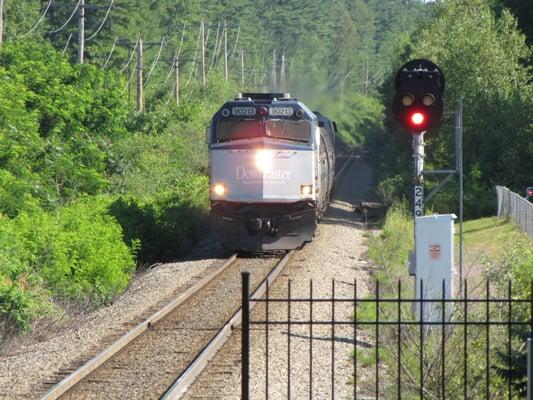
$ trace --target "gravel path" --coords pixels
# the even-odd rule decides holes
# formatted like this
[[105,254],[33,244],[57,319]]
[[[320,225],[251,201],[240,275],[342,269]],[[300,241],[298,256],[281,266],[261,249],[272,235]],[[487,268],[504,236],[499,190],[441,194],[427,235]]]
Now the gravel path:
[[[34,334],[14,340],[3,347],[0,353],[0,399],[26,399],[35,398],[52,384],[64,377],[68,372],[80,366],[134,326],[149,316],[223,263],[226,254],[208,242],[193,255],[197,260],[165,264],[153,268],[136,277],[128,290],[117,299],[113,304],[98,311],[74,318],[63,327],[44,337]],[[209,253],[211,257],[204,257]]]
[[[309,298],[311,279],[313,283],[313,297],[330,299],[332,295],[332,281],[335,280],[335,298],[354,298],[354,281],[357,280],[358,296],[364,296],[368,291],[371,280],[369,270],[370,266],[364,258],[363,230],[353,211],[353,204],[361,200],[374,200],[371,196],[373,178],[370,170],[362,158],[356,158],[337,184],[336,197],[318,230],[315,239],[296,254],[270,290],[270,298],[287,298],[287,281],[291,280],[291,298]],[[352,326],[336,326],[333,333],[331,326],[313,325],[312,340],[312,356],[310,352],[311,333],[308,325],[293,325],[289,336],[287,325],[269,327],[269,360],[268,393],[270,399],[284,399],[288,397],[288,339],[291,344],[290,374],[292,399],[311,398],[316,399],[330,399],[333,391],[337,399],[353,398],[353,360],[354,334]],[[240,399],[240,332],[236,332],[188,392],[186,399],[214,398]],[[250,394],[252,399],[265,398],[266,386],[265,359],[265,328],[259,325],[252,325],[250,364]],[[313,304],[313,321],[332,319],[331,302]],[[310,320],[310,305],[305,303],[292,303],[291,308],[291,320]],[[269,320],[286,320],[288,311],[285,303],[269,304]],[[336,320],[350,320],[353,308],[351,303],[337,303],[334,308]],[[360,331],[357,338],[357,346],[369,348],[373,346],[369,338]],[[265,320],[265,308],[261,303],[252,314],[252,320]],[[357,375],[360,380],[372,373],[359,366]],[[365,395],[365,390],[358,390],[359,395]],[[310,387],[310,374],[312,374],[312,387]],[[310,364],[311,357],[313,365],[311,371]],[[332,363],[334,372],[332,381]]]

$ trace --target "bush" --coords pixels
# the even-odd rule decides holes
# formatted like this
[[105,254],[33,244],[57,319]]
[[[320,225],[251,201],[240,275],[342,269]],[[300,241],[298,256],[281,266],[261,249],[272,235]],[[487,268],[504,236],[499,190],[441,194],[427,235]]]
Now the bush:
[[112,72],[101,71],[94,65],[73,65],[47,42],[29,41],[7,42],[0,52],[0,145],[0,199],[9,201],[0,203],[0,211],[12,217],[24,207],[24,198],[30,195],[39,199],[42,206],[51,209],[65,204],[83,194],[98,195],[108,186],[106,174],[109,168],[108,151],[114,141],[126,134],[125,123],[127,116],[126,102],[121,95],[118,82]]
[[123,228],[125,241],[140,240],[140,250],[138,254],[138,261],[143,263],[173,259],[192,247],[207,232],[208,224],[207,212],[209,203],[208,198],[209,185],[207,177],[203,176],[193,175],[181,181],[174,191],[159,193],[149,200],[141,200],[132,196],[122,196],[111,205],[111,212]]
[[41,254],[43,258],[43,276],[48,285],[58,294],[75,300],[88,298],[99,304],[108,302],[125,289],[129,283],[135,266],[134,254],[137,248],[137,242],[131,242],[131,249],[122,241],[122,230],[113,217],[108,214],[109,200],[104,198],[87,197],[59,210],[55,216],[51,240]]
[[23,286],[18,282],[11,282],[8,278],[0,276],[0,332],[12,330],[18,330],[24,332],[30,329],[30,322],[36,318],[41,313],[42,303],[38,302],[38,297],[34,293]]
[[85,302],[89,300],[97,305],[107,303],[126,288],[134,271],[136,243],[132,241],[132,249],[122,241],[122,229],[108,213],[109,200],[101,197],[86,197],[58,210],[54,213],[47,213],[34,204],[30,209],[20,212],[16,218],[10,219],[0,215],[0,324],[3,330],[13,327],[19,330],[26,330],[34,319],[53,310],[53,303],[57,300],[61,302]]

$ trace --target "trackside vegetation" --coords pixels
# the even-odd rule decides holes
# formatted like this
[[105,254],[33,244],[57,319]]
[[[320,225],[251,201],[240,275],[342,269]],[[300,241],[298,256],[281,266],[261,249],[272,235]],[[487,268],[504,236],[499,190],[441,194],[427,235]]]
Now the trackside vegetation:
[[134,114],[123,94],[123,81],[115,72],[102,70],[94,65],[75,65],[45,41],[8,42],[0,51],[0,183],[0,331],[28,331],[33,320],[44,317],[63,315],[63,309],[77,303],[97,307],[109,303],[128,286],[138,264],[172,259],[183,253],[206,234],[208,205],[205,149],[199,148],[198,143],[203,141],[203,127],[216,105],[233,91],[232,86],[216,84],[196,100],[169,111],[157,108],[147,115]]
[[[280,2],[243,0],[219,3],[195,0],[146,2],[119,0],[96,39],[86,42],[85,65],[77,65],[76,58],[76,24],[67,24],[63,30],[58,30],[71,15],[69,8],[55,8],[40,19],[47,2],[4,1],[4,41],[0,54],[0,331],[27,332],[38,318],[64,316],[73,304],[96,307],[112,302],[128,285],[136,269],[145,264],[170,260],[184,253],[208,233],[208,171],[205,127],[217,107],[240,90],[239,48],[245,51],[245,90],[270,90],[273,49],[285,54],[287,90],[314,109],[318,109],[336,119],[340,128],[340,138],[347,148],[359,145],[382,129],[383,108],[377,95],[394,47],[394,36],[426,13],[425,7],[415,0],[383,7],[381,1],[338,1],[325,8],[320,0]],[[140,33],[146,42],[166,38],[158,59],[159,46],[145,46],[145,113],[135,112],[135,60],[127,67],[130,54],[115,38],[127,38],[133,44]],[[199,80],[198,29],[200,19],[209,24],[206,37],[207,85],[202,87]],[[173,76],[167,73],[170,59],[181,49],[180,106],[176,106],[172,97]],[[224,79],[220,49],[221,30],[218,21],[228,21],[229,81]],[[101,13],[97,10],[86,18],[88,34]]]
[[[219,105],[239,91],[284,90],[337,121],[343,151],[367,144],[373,149],[383,199],[389,204],[409,197],[411,166],[410,137],[393,125],[388,111],[395,69],[412,56],[430,58],[442,67],[447,77],[446,107],[451,113],[458,98],[464,97],[465,125],[465,215],[471,218],[492,214],[492,184],[505,185],[518,192],[529,185],[533,168],[533,93],[531,81],[532,22],[528,8],[513,0],[386,1],[378,0],[294,0],[154,1],[118,0],[98,34],[86,43],[85,65],[76,64],[78,24],[65,23],[73,12],[67,7],[54,7],[41,18],[49,1],[4,0],[4,39],[0,52],[0,332],[29,332],[37,319],[67,314],[72,305],[98,307],[111,302],[128,286],[136,270],[145,264],[175,259],[208,234],[208,162],[204,128]],[[427,137],[427,168],[447,168],[453,165],[453,118],[447,117],[439,129]],[[136,56],[131,52],[140,34],[146,43],[164,41],[162,46],[146,44],[144,52],[145,112],[135,112]],[[200,20],[206,22],[206,86],[201,86],[198,49]],[[180,49],[180,105],[174,103],[171,61]],[[455,209],[453,188],[435,198],[434,210],[448,212]],[[224,79],[221,39],[224,20],[228,26],[229,80]],[[86,18],[87,38],[95,31],[106,10],[92,10]],[[240,49],[244,55],[244,84],[241,88]],[[285,59],[283,81],[281,74],[281,54]],[[274,88],[273,65],[278,85]],[[406,249],[395,255],[400,260]],[[96,5],[109,4],[95,0]]]
[[[506,298],[508,294],[508,284],[512,281],[512,297],[516,299],[532,297],[533,261],[533,242],[512,223],[491,217],[468,221],[464,224],[465,244],[465,273],[468,278],[469,298],[485,299],[487,279],[490,283],[490,297],[495,298]],[[389,209],[381,234],[368,238],[368,255],[377,265],[375,277],[380,283],[381,297],[398,298],[398,280],[402,281],[402,298],[414,298],[414,287],[407,271],[408,253],[412,246],[413,222],[405,204],[398,204]],[[511,330],[512,346],[511,360],[507,357],[508,334],[507,327],[493,326],[490,330],[489,350],[491,359],[491,366],[489,371],[490,393],[496,398],[508,397],[508,379],[511,379],[514,395],[524,394],[526,386],[525,341],[529,333],[527,327]],[[485,330],[472,327],[468,329],[468,398],[485,398],[486,363]],[[450,327],[446,332],[445,356],[447,388],[445,397],[456,398],[463,396],[463,354],[457,350],[463,348],[464,327]],[[420,362],[418,340],[420,328],[406,326],[402,332],[403,343],[402,352],[403,396],[414,395],[419,391]],[[441,353],[442,339],[439,331],[434,334],[429,329],[425,336],[424,390],[430,395],[440,398]],[[397,337],[397,328],[383,327],[381,333],[380,360],[383,369],[397,370],[398,358],[396,349]],[[362,303],[358,315],[358,319],[376,321],[375,302]],[[382,304],[380,311],[380,321],[396,320],[398,311],[397,304]],[[469,303],[468,320],[485,320],[487,311],[484,305]],[[512,316],[513,321],[528,321],[530,317],[529,304],[523,307],[514,305]],[[373,349],[359,349],[358,357],[362,364],[375,365],[375,355]],[[392,374],[383,384],[383,392],[393,397],[397,395],[396,375]],[[507,317],[506,310],[493,304],[489,310],[491,321],[497,321]],[[407,304],[401,309],[402,320],[407,321],[414,319],[411,306]],[[464,318],[460,307],[452,313],[455,321]],[[368,327],[368,334],[373,335],[373,329]],[[508,364],[515,366],[511,371]],[[370,388],[372,382],[365,382]]]

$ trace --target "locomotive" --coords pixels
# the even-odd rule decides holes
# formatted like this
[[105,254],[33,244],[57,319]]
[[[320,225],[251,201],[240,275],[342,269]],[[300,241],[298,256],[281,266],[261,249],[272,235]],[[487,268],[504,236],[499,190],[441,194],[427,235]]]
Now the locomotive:
[[211,220],[214,233],[225,248],[240,251],[263,251],[295,249],[312,240],[317,224],[328,207],[334,181],[335,159],[334,149],[336,130],[336,124],[318,112],[312,112],[301,102],[284,93],[243,93],[223,105],[215,114],[207,131],[207,142],[209,147]]

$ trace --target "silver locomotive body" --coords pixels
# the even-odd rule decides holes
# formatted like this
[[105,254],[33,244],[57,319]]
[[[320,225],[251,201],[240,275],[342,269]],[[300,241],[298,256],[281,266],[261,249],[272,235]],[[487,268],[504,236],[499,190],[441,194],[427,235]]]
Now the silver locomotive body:
[[326,209],[333,181],[334,165],[333,143],[334,137],[334,128],[327,118],[313,113],[301,103],[282,94],[247,94],[227,103],[217,112],[207,133],[210,153],[211,215],[214,232],[225,247],[236,250],[256,251],[267,250],[285,250],[298,248],[304,243],[312,240],[317,221]]

